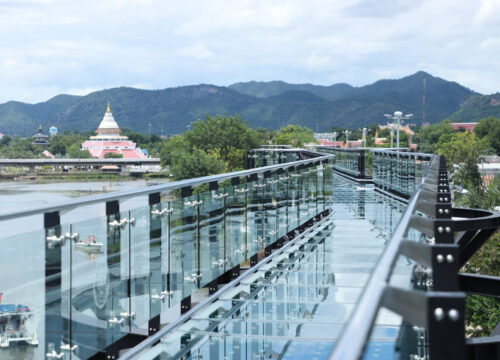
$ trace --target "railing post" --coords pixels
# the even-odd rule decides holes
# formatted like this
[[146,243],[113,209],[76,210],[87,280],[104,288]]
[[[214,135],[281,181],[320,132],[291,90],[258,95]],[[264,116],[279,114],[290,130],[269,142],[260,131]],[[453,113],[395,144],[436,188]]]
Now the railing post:
[[[107,232],[107,264],[109,273],[121,274],[121,263],[124,259],[121,258],[121,231],[120,226],[113,226],[109,224],[115,221],[120,222],[120,213],[118,200],[115,200],[106,202]],[[107,309],[110,313],[105,314],[108,325],[108,329],[116,325],[110,325],[111,316],[111,312],[115,312],[115,317],[119,312],[120,300],[123,295],[130,296],[129,287],[129,280],[125,284],[120,276],[118,279],[114,280],[114,284],[110,284],[110,296],[111,309]],[[119,353],[119,343],[113,340],[110,345],[106,343],[105,354],[106,352],[106,358],[113,359],[118,359]],[[130,312],[130,308],[126,311]]]
[[60,218],[60,213],[57,211],[44,214],[45,244],[45,314],[44,318],[45,324],[45,347],[46,353],[61,353],[61,346],[65,339],[68,345],[71,341],[68,330],[68,326],[64,326],[64,320],[62,312],[62,248],[64,245],[64,237],[61,233]]
[[[161,197],[160,193],[151,193],[148,198],[150,223],[150,244],[149,248],[150,260],[150,294],[149,298],[151,311],[150,318],[148,322],[148,336],[157,332],[160,328],[160,314],[162,310],[162,303],[165,301],[164,294],[169,294],[166,288],[166,281],[164,281],[162,271],[163,267],[169,264],[162,264],[162,250],[165,244],[162,243],[162,235],[163,209],[161,209]],[[159,287],[159,299],[152,298],[151,290],[157,286]],[[155,210],[162,215],[154,215],[153,212]],[[166,300],[168,304],[168,296]],[[160,246],[156,243],[159,242]],[[164,215],[168,216],[168,213]]]
[[366,157],[365,151],[367,150],[361,149],[360,152],[359,156],[358,165],[359,176],[361,179],[365,179],[367,177],[366,174],[366,165],[365,161]]

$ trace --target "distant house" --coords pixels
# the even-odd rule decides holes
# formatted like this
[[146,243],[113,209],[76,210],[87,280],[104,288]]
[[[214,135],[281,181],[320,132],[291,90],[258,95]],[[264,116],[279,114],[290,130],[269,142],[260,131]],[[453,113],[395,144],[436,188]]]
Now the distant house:
[[320,145],[325,146],[340,147],[344,147],[344,142],[342,141],[334,141],[323,139],[319,139],[316,141],[318,141]]
[[354,140],[352,141],[347,141],[347,143],[346,147],[349,148],[358,148],[362,147],[363,141],[361,140]]
[[44,157],[48,158],[55,159],[55,156],[53,154],[46,150],[44,150],[43,153],[42,153]]
[[474,128],[478,123],[479,122],[468,122],[466,123],[451,123],[451,125],[455,131],[458,131],[462,129],[466,131],[472,132]]
[[490,184],[496,176],[500,176],[500,157],[496,155],[485,155],[481,156],[481,160],[478,166],[484,185],[486,186]]

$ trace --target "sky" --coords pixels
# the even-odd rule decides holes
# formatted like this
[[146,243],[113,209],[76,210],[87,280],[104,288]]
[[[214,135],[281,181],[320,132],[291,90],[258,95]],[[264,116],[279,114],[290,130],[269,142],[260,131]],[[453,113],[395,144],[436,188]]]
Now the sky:
[[96,90],[120,86],[130,86],[147,89],[161,89],[169,87],[206,83],[224,86],[241,81],[259,81],[282,80],[294,83],[311,83],[325,85],[343,82],[359,87],[383,78],[399,78],[422,70],[445,79],[455,81],[480,93],[488,94],[500,91],[500,0],[395,0],[391,1],[369,0],[204,0],[0,0],[0,103],[11,100],[34,103],[46,100],[60,93],[83,95]]

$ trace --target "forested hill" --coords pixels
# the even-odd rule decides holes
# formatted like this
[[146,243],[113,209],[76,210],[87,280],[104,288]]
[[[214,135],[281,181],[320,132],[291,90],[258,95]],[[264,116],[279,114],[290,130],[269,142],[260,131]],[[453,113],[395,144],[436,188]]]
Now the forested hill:
[[483,96],[479,95],[472,96],[462,105],[460,109],[451,116],[451,120],[458,122],[476,122],[484,118],[492,116],[500,119],[500,93],[495,93],[497,94]]
[[381,80],[363,87],[355,87],[345,84],[336,84],[329,86],[320,86],[309,84],[289,84],[281,81],[240,83],[225,87],[204,84],[156,90],[145,90],[123,87],[94,92],[84,96],[60,95],[42,103],[28,104],[11,101],[0,105],[0,132],[12,135],[28,136],[34,134],[41,123],[46,131],[52,124],[61,131],[78,129],[82,131],[97,128],[106,109],[107,100],[111,102],[111,109],[119,125],[143,133],[170,134],[184,132],[190,122],[208,114],[225,113],[229,115],[239,113],[253,126],[276,128],[286,124],[306,125],[314,130],[327,131],[333,126],[342,127],[356,127],[368,125],[374,122],[384,123],[383,114],[398,110],[415,114],[412,122],[421,123],[423,79],[426,78],[426,120],[433,123],[441,121],[459,110],[470,96],[481,96],[458,84],[441,79],[423,72],[419,72],[410,76],[396,80]]

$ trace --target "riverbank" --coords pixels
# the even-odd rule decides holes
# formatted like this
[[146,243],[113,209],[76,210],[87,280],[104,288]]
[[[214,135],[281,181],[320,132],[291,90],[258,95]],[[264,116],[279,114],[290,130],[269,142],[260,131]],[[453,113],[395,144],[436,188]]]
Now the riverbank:
[[166,172],[154,173],[108,173],[68,172],[59,172],[57,173],[52,173],[31,175],[27,174],[0,174],[0,181],[28,182],[32,182],[36,183],[41,182],[76,182],[74,181],[83,182],[115,181],[132,181],[140,179],[149,180],[171,179],[170,173]]

